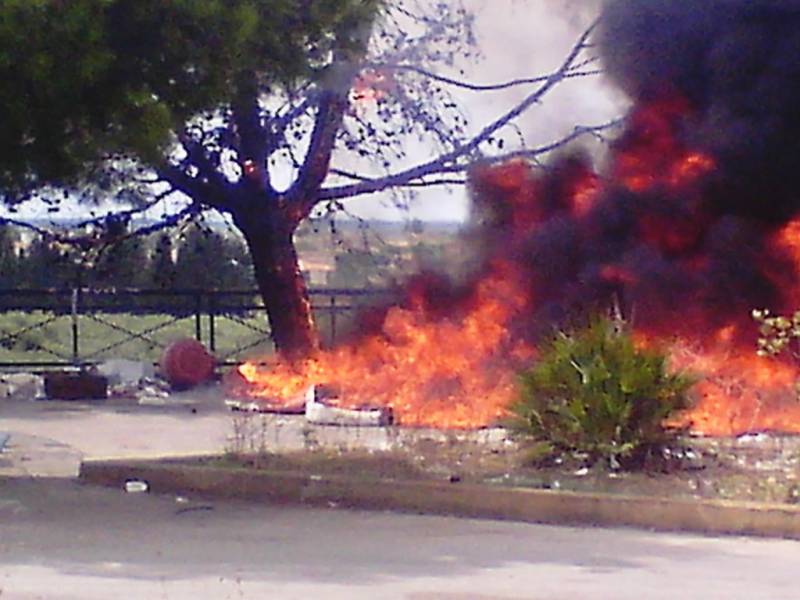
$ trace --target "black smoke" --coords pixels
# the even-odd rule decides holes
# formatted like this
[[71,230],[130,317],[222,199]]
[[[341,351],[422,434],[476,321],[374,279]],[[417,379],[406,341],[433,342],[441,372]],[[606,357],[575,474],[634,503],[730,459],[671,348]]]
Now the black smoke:
[[[476,284],[497,261],[513,262],[522,273],[533,299],[528,318],[514,321],[515,333],[533,341],[557,326],[616,305],[642,330],[664,336],[678,335],[703,341],[728,324],[738,325],[743,347],[755,347],[755,326],[749,314],[756,307],[782,312],[800,309],[800,297],[791,297],[800,276],[796,259],[774,241],[784,225],[800,213],[800,0],[606,0],[595,40],[608,77],[631,97],[633,104],[624,132],[612,145],[609,169],[600,174],[601,189],[589,211],[575,211],[570,201],[573,184],[593,169],[583,154],[560,155],[543,171],[530,169],[520,185],[511,185],[490,168],[476,167],[470,180],[479,228],[475,238],[486,263],[463,285],[454,289],[445,277],[417,278],[408,289],[442,314],[457,314],[452,308],[468,304]],[[618,176],[619,157],[643,156],[657,166],[664,146],[656,141],[666,132],[672,141],[666,147],[711,156],[715,167],[682,186],[660,182],[634,187]]]
[[[661,334],[685,334],[702,337],[731,322],[753,328],[748,315],[753,308],[769,307],[775,310],[795,310],[798,299],[788,295],[799,275],[795,261],[774,243],[775,233],[800,211],[800,0],[606,0],[595,39],[608,78],[628,94],[634,103],[626,130],[612,148],[612,167],[604,175],[605,187],[590,214],[576,215],[557,207],[562,203],[539,197],[536,201],[549,212],[519,243],[510,247],[516,261],[525,267],[537,305],[530,329],[535,333],[542,323],[560,322],[577,313],[620,302],[642,328]],[[647,111],[666,102],[668,106],[685,106],[666,120],[678,146],[712,157],[716,168],[687,186],[656,185],[637,192],[614,178],[614,161],[647,146],[662,126],[648,127]],[[552,165],[540,190],[558,190],[571,175],[562,158]],[[489,204],[502,205],[505,200],[488,193]]]
[[597,39],[607,74],[635,101],[642,102],[667,94],[680,93],[696,109],[685,125],[685,137],[695,147],[702,148],[717,159],[721,168],[712,194],[719,212],[778,222],[793,216],[800,208],[800,33],[800,0],[606,0]]

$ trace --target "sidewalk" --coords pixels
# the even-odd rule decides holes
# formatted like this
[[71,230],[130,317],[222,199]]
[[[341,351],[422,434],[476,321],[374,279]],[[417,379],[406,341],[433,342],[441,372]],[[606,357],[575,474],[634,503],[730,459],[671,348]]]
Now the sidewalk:
[[[41,400],[0,400],[0,442],[6,434],[9,438],[0,454],[0,475],[76,477],[81,460],[102,461],[129,459],[142,460],[191,456],[217,455],[236,448],[254,451],[264,448],[286,451],[301,451],[321,448],[387,450],[412,438],[446,439],[449,434],[436,430],[400,429],[389,427],[327,426],[309,425],[303,416],[242,413],[231,412],[224,404],[224,394],[220,388],[207,388],[173,395],[164,406],[141,406],[132,401],[72,402]],[[460,434],[486,444],[502,445],[505,433],[492,429]]]
[[0,453],[0,476],[76,477],[82,459],[159,458],[165,456],[180,456],[218,454],[226,449],[232,430],[230,411],[225,408],[221,394],[205,392],[194,396],[184,395],[164,406],[140,406],[130,402],[67,402],[0,399],[0,441],[8,435]]

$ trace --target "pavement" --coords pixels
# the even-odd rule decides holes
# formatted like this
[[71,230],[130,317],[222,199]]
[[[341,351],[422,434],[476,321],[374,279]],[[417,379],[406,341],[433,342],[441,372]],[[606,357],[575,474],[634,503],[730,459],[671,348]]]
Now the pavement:
[[0,399],[0,442],[7,436],[4,446],[0,443],[0,476],[76,477],[81,461],[165,458],[218,455],[228,450],[247,451],[269,450],[296,451],[321,448],[388,450],[407,438],[447,441],[455,435],[485,444],[504,445],[507,435],[503,430],[493,429],[452,434],[433,429],[400,429],[389,427],[329,426],[309,426],[304,417],[295,415],[235,413],[225,406],[225,394],[221,386],[211,386],[172,395],[160,405],[140,405],[131,399],[110,400],[100,402]]
[[140,406],[129,400],[98,402],[82,402],[17,399],[0,399],[0,442],[5,441],[0,447],[0,476],[77,477],[81,460],[149,458],[219,454],[229,447],[233,430],[231,413],[224,405],[223,395],[216,387],[176,396],[161,406]]
[[266,505],[225,500],[203,501],[158,494],[126,494],[120,490],[81,485],[70,479],[0,478],[0,599],[5,600],[193,599],[198,598],[232,599],[431,600],[567,600],[589,598],[601,600],[744,599],[795,600],[798,596],[797,569],[800,553],[798,542],[730,537],[714,538],[626,529],[554,527],[519,523],[374,512]]

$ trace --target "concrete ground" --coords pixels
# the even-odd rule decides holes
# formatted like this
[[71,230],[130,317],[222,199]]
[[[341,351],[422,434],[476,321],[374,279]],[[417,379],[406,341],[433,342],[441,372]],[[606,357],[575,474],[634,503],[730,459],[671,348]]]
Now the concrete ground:
[[209,598],[471,600],[680,599],[726,600],[764,598],[774,600],[799,598],[796,567],[800,558],[800,546],[796,542],[658,534],[629,530],[553,527],[487,521],[350,511],[269,507],[233,502],[196,503],[186,499],[80,486],[71,480],[11,479],[0,479],[0,598],[18,600],[63,600],[119,598],[161,598],[171,600]]
[[[0,456],[0,476],[76,476],[82,459],[93,460],[134,458],[139,459],[220,454],[230,449],[253,450],[261,449],[300,450],[317,447],[388,449],[406,437],[439,439],[448,435],[436,430],[401,430],[384,427],[310,426],[302,416],[270,415],[231,412],[225,405],[224,393],[219,387],[212,387],[174,395],[162,406],[140,406],[129,400],[98,402],[75,402],[0,399],[0,441],[6,433],[9,437]],[[503,444],[507,434],[498,428],[469,433],[458,434],[486,444]]]
[[178,397],[165,406],[138,406],[129,401],[93,403],[0,399],[0,432],[11,434],[0,457],[0,475],[63,476],[76,477],[81,458],[155,458],[167,455],[198,455],[219,453],[227,449],[232,431],[232,418],[219,391],[211,390],[207,393]]

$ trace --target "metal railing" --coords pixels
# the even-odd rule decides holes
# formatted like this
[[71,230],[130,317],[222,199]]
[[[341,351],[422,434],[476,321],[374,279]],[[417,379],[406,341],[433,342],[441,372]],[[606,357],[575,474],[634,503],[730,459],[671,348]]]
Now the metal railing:
[[[126,358],[155,361],[166,346],[176,338],[190,336],[204,343],[222,364],[235,364],[248,357],[247,353],[268,354],[273,350],[265,309],[257,292],[250,290],[219,291],[215,290],[169,290],[69,288],[65,289],[0,289],[0,368],[82,366],[113,358]],[[316,319],[325,343],[333,345],[346,329],[350,320],[360,308],[373,305],[388,293],[384,290],[316,288],[309,290]]]

